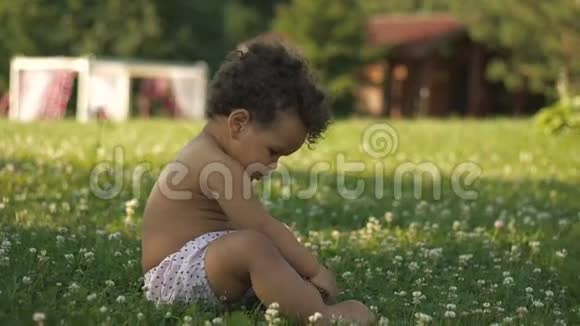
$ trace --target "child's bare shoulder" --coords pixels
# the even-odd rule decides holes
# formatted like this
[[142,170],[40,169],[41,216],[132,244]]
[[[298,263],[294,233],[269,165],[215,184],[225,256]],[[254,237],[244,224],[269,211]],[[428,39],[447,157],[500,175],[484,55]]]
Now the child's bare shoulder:
[[199,174],[204,168],[211,168],[210,164],[215,164],[223,165],[229,168],[237,168],[239,164],[228,155],[212,140],[206,136],[200,135],[188,143],[179,154],[177,160]]

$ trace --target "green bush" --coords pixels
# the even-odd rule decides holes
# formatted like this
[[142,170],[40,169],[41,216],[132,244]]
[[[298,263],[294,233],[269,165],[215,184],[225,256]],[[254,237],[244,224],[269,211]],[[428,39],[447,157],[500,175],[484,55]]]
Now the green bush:
[[566,101],[562,100],[540,110],[534,118],[536,127],[541,131],[547,134],[558,134],[562,132],[580,132],[580,96],[575,96]]

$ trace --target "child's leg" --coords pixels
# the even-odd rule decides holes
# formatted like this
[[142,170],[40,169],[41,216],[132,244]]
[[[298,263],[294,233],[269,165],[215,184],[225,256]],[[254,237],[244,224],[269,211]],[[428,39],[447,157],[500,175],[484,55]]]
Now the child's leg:
[[354,319],[362,324],[372,321],[372,315],[364,305],[355,301],[348,301],[330,306],[325,305],[318,290],[309,282],[304,280],[287,262],[266,236],[254,231],[239,231],[225,235],[214,241],[208,247],[205,262],[205,266],[208,280],[216,296],[226,296],[229,302],[238,300],[251,285],[261,302],[267,305],[273,302],[279,303],[281,313],[298,318],[304,321],[316,312],[320,312],[327,317],[331,315],[343,315],[345,319]]

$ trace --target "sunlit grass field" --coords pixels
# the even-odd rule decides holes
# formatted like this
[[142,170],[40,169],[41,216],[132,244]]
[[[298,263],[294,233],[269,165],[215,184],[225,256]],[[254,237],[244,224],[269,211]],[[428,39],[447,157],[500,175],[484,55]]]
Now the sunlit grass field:
[[[580,135],[547,136],[536,133],[528,120],[504,120],[390,121],[390,138],[372,142],[370,130],[386,122],[377,120],[347,120],[334,123],[323,140],[310,149],[304,147],[293,155],[282,159],[281,167],[291,178],[275,174],[256,188],[273,216],[292,226],[298,237],[335,271],[341,292],[339,299],[357,298],[375,309],[383,325],[470,325],[554,325],[580,324]],[[232,325],[268,324],[263,307],[253,306],[241,311],[222,312],[198,305],[157,307],[143,299],[139,244],[141,215],[149,192],[161,168],[172,160],[179,149],[201,130],[202,123],[162,120],[111,124],[80,124],[70,121],[23,124],[0,121],[0,325],[34,324],[33,317],[49,325],[225,324]]]

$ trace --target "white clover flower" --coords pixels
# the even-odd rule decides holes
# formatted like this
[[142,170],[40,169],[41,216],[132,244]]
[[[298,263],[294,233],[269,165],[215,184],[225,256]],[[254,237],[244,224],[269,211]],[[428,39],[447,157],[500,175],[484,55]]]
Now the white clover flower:
[[467,265],[472,258],[473,258],[473,254],[464,254],[459,256],[459,263],[463,265]]
[[540,242],[538,241],[531,241],[528,243],[531,249],[532,253],[538,253],[540,248]]
[[554,296],[554,292],[550,290],[546,290],[545,293],[546,297],[552,297]]
[[419,267],[418,263],[414,262],[410,262],[412,263],[409,263],[408,267],[411,272],[414,272],[419,269]]
[[532,303],[534,307],[539,308],[543,308],[544,306],[544,304],[539,300],[533,300]]
[[445,312],[444,315],[445,318],[454,318],[456,317],[456,313],[453,311],[448,310],[448,311]]
[[126,202],[125,203],[125,207],[127,207],[136,208],[138,205],[138,199],[134,198]]
[[452,225],[452,229],[455,231],[458,231],[461,227],[461,222],[457,221],[454,221]]
[[105,283],[106,286],[111,287],[115,286],[115,283],[111,280],[106,280]]
[[108,235],[108,237],[109,240],[115,240],[120,239],[121,235],[121,233],[119,232],[115,232]]
[[529,287],[526,287],[525,292],[529,294],[533,293],[533,288]]
[[144,319],[144,314],[142,312],[138,312],[137,315],[137,319],[140,320]]
[[46,319],[46,315],[42,312],[34,312],[32,320],[38,323],[42,323]]
[[536,273],[541,273],[541,269],[539,268],[534,268],[533,272]]
[[74,259],[74,255],[69,253],[70,254],[65,254],[64,256],[66,260],[70,261]]
[[389,319],[385,317],[381,316],[378,322],[378,326],[388,326],[389,324]]
[[31,284],[32,282],[32,281],[31,277],[27,276],[24,276],[22,279],[23,284]]
[[267,310],[266,311],[264,316],[269,325],[276,325],[280,323],[281,322],[279,317],[279,304],[276,302],[274,302],[269,305]]
[[528,309],[526,308],[527,307],[521,306],[517,308],[516,311],[519,315],[524,315],[528,313]]
[[120,297],[119,295],[116,299],[116,302],[121,303],[127,302],[126,301],[126,300],[125,296],[120,295]]
[[78,283],[74,282],[69,285],[69,290],[71,291],[75,291],[79,289],[80,287]]
[[336,240],[338,240],[339,239],[341,234],[340,231],[336,230],[333,230],[331,233],[331,237]]
[[414,315],[417,321],[417,325],[425,325],[430,323],[431,321],[432,323],[432,317],[424,313],[418,312]]
[[509,324],[513,323],[513,318],[511,317],[507,317],[503,318],[502,322],[505,324]]
[[508,276],[509,277],[505,277],[503,281],[503,284],[507,286],[511,286],[514,285],[514,280],[513,278]]
[[66,238],[61,235],[57,235],[56,238],[56,240],[57,244],[61,244],[64,243],[65,239]]
[[274,302],[270,304],[269,307],[270,308],[278,310],[280,306],[279,305],[277,302]]
[[421,301],[426,300],[426,296],[419,291],[415,291],[412,293],[413,297],[413,304],[415,304],[417,305],[421,303]]
[[430,249],[428,253],[429,258],[434,259],[434,260],[438,259],[442,257],[442,253],[443,249],[441,248],[432,248],[434,249]]
[[447,304],[446,307],[447,310],[456,310],[456,305],[454,304]]
[[97,294],[95,293],[91,293],[93,294],[88,295],[86,299],[88,301],[92,301],[96,299],[97,298]]
[[316,312],[314,314],[308,317],[308,319],[309,323],[313,324],[322,319],[323,317],[322,313]]
[[212,324],[215,325],[221,325],[223,323],[223,319],[220,317],[214,317],[216,318],[212,319]]
[[29,252],[33,254],[36,254],[37,250],[36,248],[32,247],[30,249],[29,247]]
[[485,308],[488,308],[492,305],[488,302],[485,302],[481,305]]
[[557,253],[555,253],[558,258],[562,258],[562,259],[566,257],[567,255],[567,251],[566,249],[562,249],[558,251],[555,252]]
[[108,310],[106,306],[101,306],[99,309],[100,312],[102,313],[106,313]]
[[183,321],[188,324],[192,322],[192,320],[193,320],[191,316],[190,316],[187,315],[183,317]]

